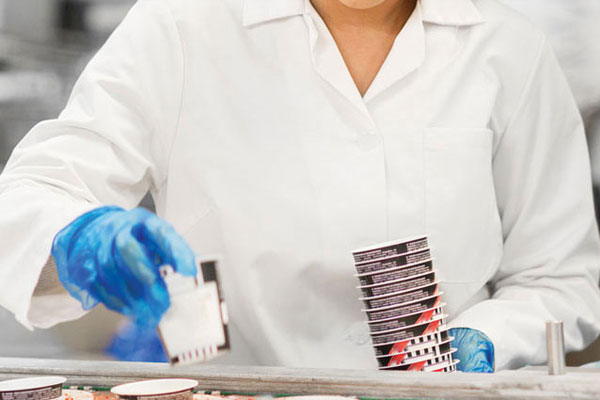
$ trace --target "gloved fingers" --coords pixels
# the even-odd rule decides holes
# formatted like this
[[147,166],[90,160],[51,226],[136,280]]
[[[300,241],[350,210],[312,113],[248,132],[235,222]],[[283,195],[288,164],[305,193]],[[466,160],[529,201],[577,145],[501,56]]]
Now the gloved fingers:
[[175,230],[170,224],[155,215],[152,214],[147,217],[143,224],[139,224],[134,227],[132,232],[139,242],[145,245],[147,250],[154,256],[158,258],[155,262],[159,265],[165,264],[169,264],[179,273],[190,276],[196,276],[197,272],[194,253],[186,242]]
[[112,240],[105,241],[101,247],[97,250],[95,262],[97,276],[93,285],[93,290],[104,297],[98,298],[108,307],[129,316],[134,316],[121,310],[126,308],[130,313],[136,301],[136,297],[130,288],[127,283],[128,277],[117,267],[116,260],[117,255],[114,240]]
[[170,304],[169,297],[166,287],[153,262],[148,257],[142,246],[131,234],[129,230],[124,229],[115,236],[115,245],[114,256],[115,262],[134,298],[133,311],[136,315],[136,319],[146,326],[154,326],[158,323]]
[[157,281],[156,283],[146,289],[145,295],[134,304],[133,313],[135,315],[134,319],[138,325],[153,328],[157,326],[170,305],[170,301],[167,290],[163,282]]
[[472,372],[489,373],[493,372],[494,356],[494,352],[493,345],[487,336],[480,331],[468,328],[452,328],[449,332],[450,336],[454,337],[452,345],[458,349],[454,357],[460,360],[457,369],[464,372]]
[[[130,230],[124,229],[115,236],[115,250],[114,255],[119,262],[118,266],[123,274],[138,282],[139,282],[139,289],[142,289],[155,283],[157,279],[161,279],[158,271],[153,261],[149,257],[147,253],[139,242],[132,234]],[[143,290],[139,290],[133,289],[135,295],[141,295]]]
[[483,352],[475,350],[476,351],[463,351],[455,355],[460,361],[457,367],[458,370],[463,372],[490,373],[494,372],[492,367]]
[[90,293],[109,309],[120,313],[127,316],[131,316],[131,310],[129,306],[118,296],[114,294],[106,288],[103,284],[99,282],[95,282],[90,289]]

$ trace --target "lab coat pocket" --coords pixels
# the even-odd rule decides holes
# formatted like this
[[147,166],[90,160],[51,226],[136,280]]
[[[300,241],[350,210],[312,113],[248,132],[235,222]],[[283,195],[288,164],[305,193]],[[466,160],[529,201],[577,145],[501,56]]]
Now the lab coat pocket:
[[502,233],[495,195],[492,167],[492,152],[493,133],[488,129],[429,128],[424,131],[426,224],[439,276],[445,283],[483,284],[493,275],[499,263],[502,252]]

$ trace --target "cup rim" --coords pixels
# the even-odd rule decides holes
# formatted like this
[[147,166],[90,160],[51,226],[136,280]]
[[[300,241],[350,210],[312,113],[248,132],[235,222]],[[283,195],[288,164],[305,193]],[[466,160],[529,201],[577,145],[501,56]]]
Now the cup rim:
[[168,396],[168,395],[190,391],[198,385],[198,381],[193,379],[173,378],[164,378],[160,379],[154,379],[144,380],[122,384],[111,388],[111,392],[119,396],[119,397],[123,396],[127,397],[132,396],[138,397],[151,396]]
[[[382,358],[391,357],[409,353],[415,350],[407,350],[405,351],[391,354],[383,355],[376,355],[376,359]],[[445,344],[450,343],[454,340],[454,336],[448,336],[445,340],[432,346],[428,346],[424,347],[426,349],[431,347],[440,346]],[[421,348],[418,349],[421,350]],[[446,353],[441,353],[444,354]]]
[[405,315],[386,318],[384,319],[369,321],[362,321],[365,323],[369,324],[373,324],[385,322],[401,318],[409,317],[415,315],[423,313],[440,308],[440,309],[445,306],[446,306],[446,302],[440,302],[440,304],[434,307],[431,307],[425,310],[410,313]]
[[377,345],[373,345],[374,350],[375,349],[379,347],[388,346],[392,344],[400,343],[402,342],[409,341],[409,342],[429,336],[438,334],[440,335],[443,333],[448,333],[448,338],[449,336],[450,338],[449,332],[450,328],[445,324],[438,326],[438,328],[433,332],[417,336],[412,338],[385,344]]
[[[353,255],[370,251],[376,250],[401,244],[407,244],[419,240],[425,239],[429,239],[427,233],[422,235],[417,235],[395,240],[388,241],[372,245],[366,246],[353,250],[352,253]],[[429,242],[427,246],[429,248]]]
[[[402,265],[394,267],[376,271],[372,271],[363,273],[356,273],[352,275],[355,277],[360,278],[365,276],[374,275],[392,272],[403,269],[412,267],[431,262],[433,268],[433,262],[435,259],[435,257],[429,257],[428,259],[420,261]],[[431,270],[434,271],[436,270]]]
[[17,392],[23,391],[38,390],[53,387],[58,385],[62,386],[67,380],[67,378],[62,376],[53,376],[50,375],[46,376],[42,376],[30,377],[11,379],[0,382],[0,393]]
[[379,332],[375,333],[370,333],[370,337],[379,337],[403,331],[412,329],[419,326],[445,319],[449,316],[443,312],[431,318],[433,319],[408,326],[402,328],[398,328],[386,331]]
[[411,251],[404,253],[396,254],[391,256],[383,257],[366,261],[355,263],[355,267],[358,273],[358,267],[360,267],[366,265],[370,263],[374,263],[389,260],[394,258],[403,257],[417,253],[421,253],[428,252],[431,254],[431,248],[429,247],[425,247],[420,249]]
[[432,270],[427,272],[403,278],[393,280],[389,281],[376,283],[368,285],[364,285],[356,286],[357,289],[367,289],[389,285],[399,283],[410,280],[417,279],[430,274],[436,274],[436,272],[433,268]]
[[362,301],[369,300],[375,300],[383,298],[396,296],[396,295],[409,293],[413,291],[417,291],[430,286],[438,285],[442,282],[436,279],[434,282],[432,282],[413,288],[402,290],[395,292],[375,296],[367,297],[361,297],[358,299]]
[[384,311],[395,308],[400,308],[404,306],[410,305],[414,303],[420,302],[426,300],[428,300],[435,297],[440,296],[445,293],[443,291],[439,291],[439,292],[432,295],[420,299],[414,300],[412,300],[408,302],[377,308],[371,309],[362,309],[361,311],[366,313]]
[[[395,344],[407,341],[411,341],[419,337],[425,336],[428,334],[422,334],[411,338],[396,340],[391,341],[383,343],[377,344],[372,343],[372,346],[375,348],[392,345]],[[442,330],[441,327],[446,327],[446,322],[442,319],[438,320],[432,321],[428,321],[428,323],[440,321],[441,323],[435,330],[433,333],[439,330]],[[447,330],[445,328],[443,330]],[[371,338],[373,339],[372,335]]]

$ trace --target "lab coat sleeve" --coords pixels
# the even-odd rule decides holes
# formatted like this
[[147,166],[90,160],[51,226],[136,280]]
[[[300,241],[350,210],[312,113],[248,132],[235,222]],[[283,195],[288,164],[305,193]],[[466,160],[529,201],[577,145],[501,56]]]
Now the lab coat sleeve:
[[589,160],[582,121],[567,83],[549,46],[544,43],[522,94],[516,105],[516,111],[495,145],[493,169],[499,214],[502,222],[504,242],[503,256],[499,270],[490,283],[492,297],[469,308],[451,322],[451,326],[473,328],[484,332],[494,343],[496,369],[516,368],[529,364],[538,364],[546,362],[545,320],[564,320],[566,351],[580,350],[596,338],[600,329],[600,294],[598,286],[600,265],[600,244],[593,206]]
[[115,204],[127,208],[135,207],[148,190],[159,190],[165,182],[171,143],[176,131],[183,83],[183,54],[176,24],[165,0],[140,0],[86,68],[77,82],[66,107],[57,119],[43,122],[34,127],[15,149],[0,179],[0,305],[13,312],[18,320],[27,327],[48,327],[57,323],[77,318],[85,313],[81,306],[60,287],[50,255],[51,243],[56,233],[79,215],[100,205]]

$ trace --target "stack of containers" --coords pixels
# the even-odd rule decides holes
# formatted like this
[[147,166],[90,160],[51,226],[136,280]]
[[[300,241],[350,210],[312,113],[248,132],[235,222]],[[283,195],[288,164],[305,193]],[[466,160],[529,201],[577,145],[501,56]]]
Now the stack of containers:
[[353,252],[360,289],[363,295],[360,299],[365,305],[365,311],[378,365],[381,370],[435,371],[454,372],[459,361],[453,358],[452,354],[457,350],[451,347],[451,340],[445,323],[446,317],[443,311],[444,304],[442,300],[430,250],[426,235],[358,249]]

